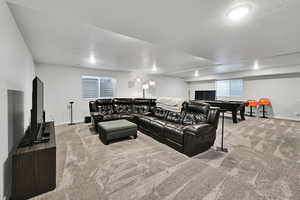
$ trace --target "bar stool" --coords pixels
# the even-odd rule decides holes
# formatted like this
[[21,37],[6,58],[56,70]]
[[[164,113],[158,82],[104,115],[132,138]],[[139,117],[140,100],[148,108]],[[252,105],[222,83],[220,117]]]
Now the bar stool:
[[250,108],[250,117],[253,117],[253,107],[255,107],[256,108],[258,104],[259,103],[255,100],[248,100],[247,102],[247,106],[251,107]]
[[263,114],[262,118],[267,118],[265,115],[265,106],[270,105],[271,105],[271,103],[269,99],[267,98],[262,98],[258,101],[258,105],[262,105],[263,109]]

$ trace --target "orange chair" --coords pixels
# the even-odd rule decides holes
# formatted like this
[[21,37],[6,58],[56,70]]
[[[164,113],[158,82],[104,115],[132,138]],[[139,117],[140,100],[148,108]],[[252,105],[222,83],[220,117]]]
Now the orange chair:
[[258,101],[258,105],[261,105],[263,108],[263,114],[262,118],[267,118],[265,115],[265,106],[270,105],[271,105],[271,103],[269,99],[267,98],[262,98]]
[[258,104],[259,103],[255,100],[248,100],[247,102],[247,106],[251,107],[250,108],[250,117],[253,117],[253,107],[255,107],[256,108]]

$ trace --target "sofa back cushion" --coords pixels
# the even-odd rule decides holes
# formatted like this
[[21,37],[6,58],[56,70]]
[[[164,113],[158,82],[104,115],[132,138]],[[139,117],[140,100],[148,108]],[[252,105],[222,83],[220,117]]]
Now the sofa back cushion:
[[132,113],[132,105],[128,104],[114,104],[114,109],[115,113],[119,113],[128,114]]
[[168,111],[159,107],[155,107],[157,108],[154,108],[153,115],[158,118],[161,119],[165,119],[167,115]]
[[195,118],[193,114],[191,113],[185,113],[184,118],[183,116],[182,124],[185,125],[190,125],[195,124]]
[[113,113],[113,108],[112,99],[98,99],[97,101],[96,99],[96,104],[98,112],[103,115],[108,115]]
[[167,115],[166,120],[172,122],[179,124],[181,124],[184,116],[183,117],[183,112],[175,112],[169,111]]
[[194,117],[195,123],[206,122],[207,120],[207,115],[200,113],[193,113]]
[[149,107],[151,100],[151,99],[140,98],[136,98],[134,99],[133,100],[133,104],[136,105],[148,105]]
[[201,103],[193,104],[189,103],[185,103],[183,107],[183,112],[185,112],[185,115],[183,119],[183,124],[186,125],[197,124],[203,122],[207,122],[208,115],[209,109],[209,105],[204,103],[202,105]]
[[203,122],[207,122],[207,116],[200,113],[192,113],[186,112],[183,118],[182,123],[184,125],[188,125],[197,124]]
[[155,107],[156,105],[156,99],[149,99],[150,103],[150,107]]
[[114,113],[113,108],[113,106],[111,105],[101,105],[103,106],[98,106],[98,110],[101,115],[109,115]]
[[133,112],[135,113],[142,114],[148,112],[149,112],[150,109],[148,108],[150,108],[149,105],[133,105]]
[[116,98],[112,100],[114,101],[113,102],[114,112],[117,113],[121,113],[128,114],[132,113],[132,107],[133,103],[132,99],[128,98]]
[[192,103],[189,104],[186,106],[186,110],[187,112],[201,114],[207,116],[208,114],[209,108],[210,108],[209,104],[204,104],[206,103],[200,104],[201,103],[195,104],[190,104]]
[[142,114],[150,111],[150,105],[151,99],[139,98],[135,98],[133,101],[133,112],[135,113]]
[[98,106],[107,105],[112,105],[113,100],[111,99],[97,99],[96,102],[97,107]]

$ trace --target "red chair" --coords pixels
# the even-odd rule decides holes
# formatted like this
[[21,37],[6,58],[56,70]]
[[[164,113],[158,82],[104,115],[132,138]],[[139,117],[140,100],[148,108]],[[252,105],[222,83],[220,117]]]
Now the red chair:
[[263,108],[263,114],[262,118],[267,118],[265,115],[265,106],[270,105],[271,105],[271,103],[269,99],[267,98],[262,98],[258,101],[258,105],[261,105]]
[[255,100],[248,100],[247,102],[247,106],[251,107],[250,108],[250,117],[253,117],[253,107],[255,107],[256,108],[258,104],[259,103]]

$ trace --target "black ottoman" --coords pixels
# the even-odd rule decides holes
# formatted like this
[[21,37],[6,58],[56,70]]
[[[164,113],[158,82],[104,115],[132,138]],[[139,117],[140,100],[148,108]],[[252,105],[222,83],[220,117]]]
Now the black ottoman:
[[99,136],[102,142],[107,145],[111,140],[123,138],[127,137],[132,136],[135,138],[137,138],[137,125],[124,119],[120,120],[116,120],[112,121],[100,122],[98,124],[99,132]]

